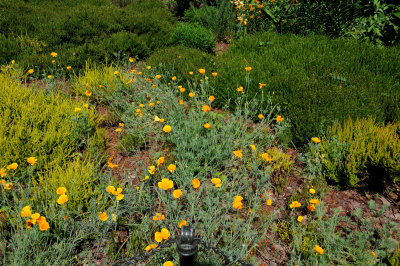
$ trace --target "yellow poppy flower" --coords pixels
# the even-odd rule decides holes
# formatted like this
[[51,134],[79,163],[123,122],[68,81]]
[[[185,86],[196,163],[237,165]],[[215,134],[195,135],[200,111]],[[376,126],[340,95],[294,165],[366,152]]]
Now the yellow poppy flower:
[[161,182],[158,182],[158,187],[162,189],[167,190],[173,188],[173,181],[167,178],[163,178]]
[[27,162],[31,165],[35,165],[33,164],[37,163],[37,159],[34,157],[29,157],[27,160]]
[[181,228],[183,227],[181,226],[187,226],[187,221],[183,220],[179,222],[178,227]]
[[120,194],[116,196],[116,200],[119,201],[123,199],[124,198],[124,194]]
[[173,191],[173,194],[174,198],[178,199],[179,198],[180,198],[182,194],[182,190],[181,189],[177,189]]
[[169,133],[171,130],[171,126],[167,125],[166,124],[163,128],[163,130],[165,133]]
[[13,163],[7,166],[8,171],[9,170],[13,170],[17,169],[18,165],[17,163]]
[[165,157],[161,157],[157,160],[157,164],[158,166],[164,164],[165,162]]
[[315,245],[315,247],[313,249],[318,253],[322,255],[324,254],[324,250],[322,249],[323,248],[318,245]]
[[234,153],[233,154],[238,157],[239,157],[239,158],[243,156],[242,151],[240,150],[236,150],[232,152]]
[[211,109],[208,105],[204,105],[202,108],[202,111],[205,112],[209,112]]
[[311,140],[316,144],[320,143],[321,142],[319,138],[315,137],[314,136]]
[[98,215],[101,221],[105,221],[109,218],[108,217],[106,212],[99,212],[99,215]]
[[57,203],[61,205],[65,204],[68,200],[68,196],[66,195],[60,195],[58,199],[57,198]]
[[173,173],[176,169],[176,165],[172,164],[170,164],[167,168],[169,172]]
[[152,249],[155,249],[159,246],[156,244],[152,244],[147,246],[146,245],[145,251],[150,251],[150,253]]
[[23,208],[20,214],[22,218],[23,217],[30,217],[32,215],[31,210],[29,205],[24,207]]
[[200,186],[200,182],[199,179],[195,178],[197,179],[193,179],[192,182],[193,187],[196,189]]
[[56,192],[58,195],[62,195],[66,194],[67,190],[65,187],[61,187],[57,188]]
[[153,175],[154,174],[156,170],[154,165],[152,165],[151,167],[150,165],[148,172]]
[[41,231],[45,231],[49,229],[50,227],[49,228],[49,223],[48,222],[44,222],[39,224],[39,228]]

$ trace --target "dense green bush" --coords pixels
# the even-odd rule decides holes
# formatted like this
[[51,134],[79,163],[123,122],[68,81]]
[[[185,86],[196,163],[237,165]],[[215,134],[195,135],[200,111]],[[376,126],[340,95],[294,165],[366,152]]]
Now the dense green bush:
[[207,29],[199,24],[187,23],[181,23],[176,26],[171,35],[171,42],[180,45],[193,48],[197,48],[204,51],[212,52],[215,47],[216,43],[215,37],[212,32]]
[[248,32],[257,31],[273,30],[282,33],[294,33],[302,35],[309,34],[320,34],[335,37],[344,36],[352,38],[367,40],[378,45],[391,45],[396,43],[400,40],[399,36],[400,22],[400,8],[395,0],[390,0],[386,1],[382,0],[355,0],[351,1],[341,0],[330,1],[318,0],[301,0],[297,1],[287,0],[278,1],[263,0],[255,2],[249,1],[242,3],[242,1],[234,1],[238,21]]
[[175,23],[175,19],[170,12],[166,9],[161,1],[157,0],[143,0],[139,1],[135,1],[121,10],[121,14],[119,21],[125,30],[135,33],[140,36],[150,49],[154,49],[167,46],[170,35]]
[[127,55],[138,56],[142,58],[148,55],[148,49],[146,43],[135,34],[130,32],[119,32],[111,35],[108,40],[104,42],[105,49],[109,54],[122,53]]
[[217,40],[229,40],[233,38],[237,30],[236,16],[234,11],[233,4],[228,0],[219,0],[212,6],[205,6],[200,8],[196,8],[192,7],[186,10],[184,16],[184,21],[192,23],[197,23],[202,25],[213,32],[217,38]]
[[310,33],[319,34],[323,34],[331,36],[339,36],[343,35],[345,31],[351,24],[355,15],[354,3],[352,1],[340,0],[334,1],[312,0],[302,0],[296,9],[292,9],[296,15],[292,21],[285,26],[290,27],[289,31],[304,34]]
[[399,106],[399,94],[398,89],[400,82],[400,65],[395,63],[400,60],[400,51],[394,47],[390,48],[380,49],[355,41],[335,40],[314,36],[305,38],[297,36],[285,36],[267,33],[262,33],[247,37],[239,41],[218,59],[218,71],[219,75],[216,84],[218,95],[217,100],[225,99],[219,104],[223,105],[229,97],[234,98],[238,97],[236,87],[245,85],[246,74],[245,67],[251,66],[249,87],[244,89],[247,93],[252,94],[259,92],[259,82],[268,84],[263,90],[272,95],[275,103],[280,105],[285,110],[283,114],[291,119],[295,143],[304,143],[306,139],[318,134],[329,125],[337,121],[343,121],[349,117],[376,117],[378,122],[386,122],[400,119]]
[[375,124],[374,119],[370,119],[348,120],[342,124],[338,123],[328,129],[327,133],[320,143],[320,159],[322,164],[327,178],[336,182],[342,186],[355,186],[363,181],[376,189],[378,185],[382,185],[384,181],[400,181],[400,141],[399,137],[400,129],[400,123],[390,124],[384,127],[379,126]]
[[0,55],[1,53],[0,61],[0,65],[3,64],[4,64],[12,60],[17,54],[19,50],[18,48],[19,48],[17,43],[15,39],[10,38],[6,38],[3,34],[0,33]]
[[205,52],[203,52],[197,49],[180,46],[175,47],[171,47],[158,50],[151,55],[146,62],[149,65],[157,68],[158,73],[168,73],[177,76],[179,82],[184,82],[190,78],[189,72],[196,72],[200,68],[205,68],[208,70],[216,70],[216,66],[215,57]]
[[[114,59],[114,53],[119,51],[134,56],[144,57],[148,55],[148,50],[168,45],[169,36],[175,21],[172,15],[163,5],[161,1],[156,0],[144,1],[135,1],[125,7],[119,8],[108,1],[99,0],[77,1],[70,5],[62,1],[4,1],[0,3],[0,33],[9,38],[17,38],[14,36],[23,36],[25,40],[29,39],[41,43],[41,48],[32,53],[32,48],[28,48],[18,41],[18,47],[11,49],[10,53],[18,54],[16,60],[25,66],[30,65],[36,65],[42,68],[48,68],[50,60],[45,59],[51,52],[55,51],[59,54],[62,64],[68,64],[75,68],[84,66],[84,60],[88,59],[99,62]],[[19,48],[20,53],[16,52]],[[3,37],[1,43],[4,43]]]

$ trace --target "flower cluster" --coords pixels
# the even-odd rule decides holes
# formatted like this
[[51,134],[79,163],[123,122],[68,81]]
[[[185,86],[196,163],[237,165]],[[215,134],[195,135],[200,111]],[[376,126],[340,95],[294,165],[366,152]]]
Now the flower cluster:
[[112,195],[116,196],[116,200],[119,201],[123,199],[124,198],[124,194],[122,194],[122,188],[118,187],[117,189],[113,186],[108,186],[106,189],[106,191],[110,194],[114,194]]
[[153,216],[153,220],[156,221],[161,220],[165,220],[165,216],[164,215],[160,213],[156,213],[156,214],[157,215]]
[[166,240],[170,237],[170,233],[167,228],[162,228],[160,232],[156,232],[155,235],[155,241],[159,243],[163,241],[161,240]]
[[49,224],[46,219],[46,217],[42,216],[38,213],[33,213],[32,215],[32,211],[29,205],[23,208],[20,214],[22,216],[21,217],[25,218],[29,217],[31,218],[26,221],[26,226],[31,229],[36,224],[38,224],[41,231],[45,231],[49,229],[50,228]]
[[237,196],[234,197],[233,205],[232,203],[233,208],[240,209],[242,209],[243,206],[243,202],[242,204],[243,197],[239,195]]
[[56,191],[56,192],[59,196],[58,200],[57,198],[57,203],[61,205],[65,204],[68,200],[68,196],[66,195],[67,189],[64,187],[59,187]]

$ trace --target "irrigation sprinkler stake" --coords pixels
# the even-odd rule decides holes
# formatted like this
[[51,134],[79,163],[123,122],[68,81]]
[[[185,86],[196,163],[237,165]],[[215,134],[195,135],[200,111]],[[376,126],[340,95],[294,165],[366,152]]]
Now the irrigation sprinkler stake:
[[181,236],[177,239],[177,250],[180,256],[180,265],[183,266],[194,266],[195,256],[198,250],[197,240],[196,242],[195,240],[194,233],[194,229],[190,226],[182,226]]

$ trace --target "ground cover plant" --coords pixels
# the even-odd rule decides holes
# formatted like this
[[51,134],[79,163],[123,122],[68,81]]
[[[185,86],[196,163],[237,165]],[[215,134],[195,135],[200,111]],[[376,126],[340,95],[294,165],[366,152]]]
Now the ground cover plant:
[[[1,77],[20,90],[21,100],[30,95],[41,95],[48,103],[64,101],[70,105],[71,115],[83,115],[87,107],[90,112],[102,106],[108,108],[115,116],[108,134],[113,133],[118,143],[115,153],[107,159],[85,151],[80,155],[75,152],[92,144],[76,145],[74,156],[65,158],[69,163],[34,171],[43,167],[44,159],[37,153],[15,157],[4,157],[2,169],[2,259],[4,263],[17,264],[28,257],[35,263],[77,264],[77,259],[90,262],[112,263],[146,250],[151,252],[166,240],[178,236],[182,225],[193,226],[196,233],[211,244],[220,247],[233,262],[241,259],[257,265],[270,260],[290,263],[305,264],[358,262],[373,263],[387,260],[396,253],[397,227],[385,215],[387,207],[379,211],[377,200],[370,200],[370,208],[355,210],[352,221],[326,206],[323,199],[325,192],[316,179],[306,178],[301,189],[291,192],[287,191],[291,176],[303,173],[292,156],[287,153],[287,147],[282,137],[290,127],[289,121],[280,115],[270,96],[262,91],[250,99],[243,93],[234,110],[215,108],[216,99],[214,85],[220,74],[204,69],[193,69],[192,86],[185,88],[180,85],[172,72],[159,73],[153,66],[144,66],[139,69],[91,66],[72,80],[70,93],[80,100],[76,103],[71,102],[68,95],[62,96],[63,88],[51,90],[51,86],[37,91],[24,86],[23,80],[15,78],[16,73],[25,73],[12,66],[5,67],[8,74]],[[155,265],[170,262],[176,263],[179,259],[174,247],[170,247],[155,254],[146,263]],[[133,157],[142,154],[134,169],[119,169],[118,154]],[[222,258],[201,249],[196,259],[216,265],[222,264]],[[266,251],[270,245],[290,247],[287,257],[272,257]],[[9,94],[4,94],[3,102],[9,102],[9,108],[14,108],[18,101]],[[317,137],[309,143],[315,149],[323,146]],[[376,234],[371,234],[371,226],[378,220],[383,226],[376,229]],[[52,247],[53,257],[39,250],[47,248],[48,242]],[[13,124],[22,125],[16,117],[11,117]],[[253,121],[253,113],[258,113],[258,123]],[[363,221],[364,211],[372,220]],[[213,215],[217,215],[221,218],[216,222]],[[31,243],[28,248],[24,244],[27,240]],[[48,85],[57,81],[48,79]],[[6,109],[2,109],[3,114],[9,113]],[[6,135],[6,144],[11,136]]]
[[[375,18],[368,12],[362,15],[353,12],[354,3],[369,5],[361,1],[327,3],[323,1],[232,1],[225,0],[189,1],[77,0],[67,7],[65,1],[34,0],[24,1],[5,0],[0,5],[16,12],[14,16],[0,10],[0,265],[107,265],[135,263],[139,265],[179,265],[180,259],[175,242],[184,227],[189,226],[206,244],[199,246],[195,261],[199,265],[240,265],[244,262],[255,265],[398,265],[400,256],[399,115],[399,52],[397,47],[382,47],[390,42],[387,33],[396,29],[395,6],[374,0],[374,8],[380,9]],[[369,38],[370,43],[325,37],[281,34],[291,32],[302,35],[317,33],[331,36],[345,36],[355,22],[359,23],[351,38]],[[372,23],[371,33],[364,31]]]

